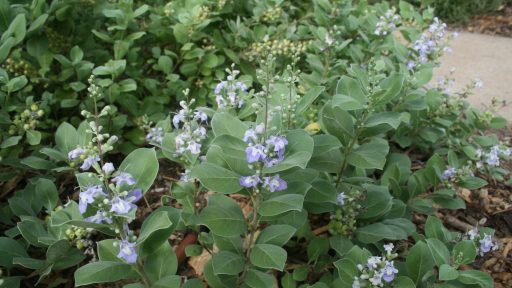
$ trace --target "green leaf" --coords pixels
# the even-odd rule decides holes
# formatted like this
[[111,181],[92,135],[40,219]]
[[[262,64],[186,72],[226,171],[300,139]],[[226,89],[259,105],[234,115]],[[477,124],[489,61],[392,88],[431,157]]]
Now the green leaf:
[[39,144],[41,140],[41,134],[39,131],[33,130],[28,130],[26,131],[27,139],[30,145],[34,146]]
[[145,219],[142,225],[139,236],[137,240],[137,244],[141,246],[141,254],[151,253],[160,247],[167,242],[168,237],[172,234],[173,230],[173,224],[170,219],[168,213],[165,211],[156,211],[152,213]]
[[217,164],[241,175],[249,175],[254,172],[250,169],[249,170],[246,160],[246,155],[245,151],[247,147],[247,143],[240,139],[233,136],[224,134],[217,137],[213,140],[209,147],[206,157],[208,163]]
[[8,94],[9,93],[12,93],[22,89],[28,82],[28,78],[27,80],[26,76],[22,75],[11,79],[9,81],[6,85]]
[[398,276],[393,282],[395,287],[406,288],[416,288],[416,286],[412,280],[408,277],[404,276]]
[[29,257],[29,256],[22,245],[16,241],[10,238],[4,237],[0,237],[0,252],[2,256],[0,259],[0,266],[7,268],[13,268],[13,258],[18,257]]
[[441,220],[433,216],[429,216],[425,224],[425,235],[429,238],[434,238],[438,239],[443,242],[447,243],[450,239],[449,231],[445,228]]
[[[182,280],[181,276],[177,275],[167,275],[156,282],[152,284],[151,288],[174,288],[178,287],[182,284]],[[182,286],[183,288],[188,287],[187,284],[193,282],[198,279],[188,279],[184,286]],[[189,288],[199,288],[196,286],[192,286]],[[204,286],[198,286],[201,288]]]
[[310,106],[318,97],[325,89],[325,87],[321,86],[315,86],[307,91],[306,93],[300,100],[296,107],[296,113],[300,114],[301,113],[305,112]]
[[465,270],[463,271],[459,271],[459,277],[456,279],[460,282],[464,284],[476,284],[482,286],[480,287],[489,288],[495,287],[494,286],[493,278],[487,273],[482,271],[472,270]]
[[330,244],[331,248],[335,250],[339,256],[343,256],[349,251],[353,248],[354,245],[352,243],[349,239],[343,236],[339,235],[335,235],[330,238]]
[[159,168],[159,164],[157,159],[155,150],[146,148],[139,148],[130,153],[123,161],[119,167],[118,171],[126,172],[132,175],[138,182],[134,185],[136,189],[137,188],[141,189],[143,193],[147,192],[152,185],[156,177]]
[[375,135],[382,134],[392,129],[397,129],[401,122],[400,114],[396,112],[382,112],[371,115],[365,122],[364,124],[365,130],[364,128],[360,136],[367,137],[373,136]]
[[231,275],[237,275],[244,270],[245,260],[241,256],[232,252],[226,251],[220,251],[212,256],[212,260],[213,270],[216,275],[222,275],[220,274]]
[[260,268],[275,269],[281,271],[283,271],[287,257],[286,251],[282,248],[278,246],[269,244],[256,244],[251,250],[250,256],[250,260],[252,264]]
[[213,131],[215,136],[219,136],[223,134],[231,135],[236,137],[242,139],[245,133],[248,128],[246,124],[245,124],[236,117],[226,112],[222,112],[220,113],[216,113],[213,117],[211,123]]
[[333,96],[332,100],[332,104],[334,107],[338,107],[346,111],[349,111],[362,109],[366,106],[362,103],[355,99],[349,96],[337,94]]
[[368,169],[382,169],[386,162],[386,155],[388,154],[389,148],[387,142],[383,142],[374,140],[373,142],[365,143],[353,150],[347,157],[347,162],[357,168]]
[[305,169],[312,155],[314,146],[314,141],[306,131],[301,129],[295,130],[288,131],[285,135],[288,141],[288,145],[286,146],[286,150],[283,161],[271,167],[263,167],[263,173],[275,173],[284,171],[293,168],[297,167]]
[[43,205],[48,211],[52,211],[57,206],[59,199],[57,188],[53,182],[49,180],[44,178],[39,178],[36,183],[36,191],[38,198],[42,200]]
[[437,267],[439,267],[445,264],[450,264],[450,253],[448,249],[444,243],[438,239],[432,238],[430,239],[426,239],[427,244],[430,251]]
[[271,244],[279,246],[284,246],[291,238],[295,233],[297,229],[292,226],[288,225],[270,225],[263,230],[259,235],[256,241],[257,244]]
[[23,267],[35,270],[41,270],[48,266],[47,265],[46,261],[38,259],[36,259],[25,257],[16,257],[14,258],[13,259],[13,264],[22,266]]
[[178,266],[178,262],[174,250],[166,240],[159,248],[154,250],[154,252],[148,255],[144,264],[144,271],[149,280],[153,283],[158,281],[170,275],[174,275],[176,273]]
[[323,255],[326,255],[329,249],[330,249],[329,240],[327,237],[316,237],[312,239],[308,245],[307,249],[307,253],[309,261],[317,261],[318,258]]
[[346,258],[344,258],[335,262],[334,261],[334,266],[337,268],[339,276],[341,280],[344,285],[344,287],[351,287],[354,280],[354,277],[359,276],[360,272],[357,267],[355,263],[351,260]]
[[54,270],[59,270],[68,268],[77,265],[85,259],[83,252],[74,247],[72,247],[67,239],[62,239],[55,242],[48,247],[46,254],[46,263],[52,263]]
[[451,266],[448,264],[442,264],[439,268],[439,280],[445,281],[449,281],[457,279],[458,276],[459,278],[459,274],[456,268]]
[[100,283],[115,282],[124,279],[131,279],[137,277],[136,274],[130,265],[124,263],[105,261],[100,261],[96,262],[92,262],[81,267],[76,270],[74,274],[75,282],[75,286],[82,286],[91,284]]
[[55,135],[55,142],[58,149],[62,152],[67,153],[76,148],[78,144],[78,134],[76,129],[70,124],[66,122],[62,122],[57,129]]
[[247,273],[244,282],[244,284],[251,288],[272,287],[276,287],[275,280],[273,276],[263,272],[254,269],[250,269]]
[[12,20],[10,25],[8,29],[3,33],[1,41],[5,41],[4,37],[13,36],[15,40],[13,45],[16,45],[23,41],[25,37],[26,33],[26,20],[25,15],[24,13],[20,13]]
[[431,271],[434,265],[434,260],[426,244],[422,242],[418,242],[410,249],[406,259],[406,268],[408,275],[414,282],[417,286],[420,283],[424,275],[430,271]]
[[320,155],[328,152],[333,150],[337,150],[341,148],[343,146],[342,145],[338,139],[332,135],[322,134],[321,135],[317,135],[313,136],[314,145],[313,154],[314,155]]
[[331,135],[336,136],[339,140],[346,144],[348,138],[353,137],[354,131],[354,123],[352,117],[349,113],[342,109],[338,107],[333,107],[330,103],[326,103],[320,112],[320,116],[321,124],[323,130]]
[[475,260],[477,253],[477,249],[475,246],[474,242],[471,240],[465,240],[457,243],[453,248],[452,252],[452,256],[454,260],[454,263],[458,265],[461,264],[467,264],[471,263]]
[[366,95],[358,80],[355,79],[347,76],[342,76],[338,82],[337,85],[336,90],[336,94],[339,94],[347,96],[352,98],[356,101],[362,104],[366,104]]
[[361,206],[365,210],[359,214],[357,218],[365,220],[371,219],[375,219],[387,213],[391,209],[392,205],[392,198],[386,186],[381,186],[367,184],[365,187],[367,191],[365,199],[361,202]]
[[119,252],[119,246],[118,246],[114,246],[114,242],[117,245],[118,241],[119,240],[113,239],[106,239],[101,241],[97,242],[97,245],[98,257],[100,261],[108,261],[124,263],[121,259],[116,256]]
[[15,40],[14,37],[8,37],[0,46],[0,62],[4,62],[4,61],[8,56],[11,50],[14,45]]
[[49,15],[45,13],[46,14],[42,14],[31,23],[28,30],[27,29],[27,33],[30,33],[35,32],[41,28],[42,28],[49,16]]
[[0,148],[4,149],[12,146],[17,145],[22,138],[21,136],[12,136],[6,139],[1,143]]
[[26,241],[31,245],[37,247],[45,247],[48,245],[42,244],[38,238],[50,236],[46,230],[39,220],[38,221],[32,220],[24,220],[23,222],[18,222],[17,226],[21,234]]
[[366,226],[360,227],[356,229],[355,233],[356,239],[364,243],[375,243],[383,239],[394,240],[401,240],[406,239],[408,235],[406,231],[401,228],[394,225],[387,225],[383,223],[374,223]]
[[386,104],[398,96],[402,88],[405,79],[404,74],[394,73],[388,77],[379,84],[382,89],[383,93],[378,93],[374,96],[376,101],[374,103],[375,107]]
[[217,165],[209,163],[202,163],[202,164],[195,166],[190,173],[191,177],[198,178],[202,185],[207,188],[213,191],[226,194],[235,193],[239,191],[243,188],[239,183],[241,175]]
[[172,60],[169,56],[165,55],[163,55],[159,57],[158,62],[158,68],[166,74],[168,74],[172,72],[173,64]]
[[489,183],[483,179],[476,177],[466,177],[461,180],[458,186],[472,190],[481,188],[487,185]]
[[261,203],[260,209],[259,209],[258,213],[263,216],[274,216],[282,214],[289,211],[301,211],[304,199],[304,195],[294,194],[282,194],[271,198]]
[[227,237],[244,234],[246,231],[246,223],[240,207],[233,199],[226,196],[217,194],[209,196],[207,207],[202,210],[200,216],[200,221],[214,233],[220,236]]

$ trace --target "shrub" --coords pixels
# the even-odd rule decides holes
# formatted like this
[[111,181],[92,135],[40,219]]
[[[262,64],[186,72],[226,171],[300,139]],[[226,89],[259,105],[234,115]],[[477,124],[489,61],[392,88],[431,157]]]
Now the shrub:
[[[405,2],[394,8],[385,3],[370,5],[363,1],[184,1],[139,3],[126,0],[114,3],[106,1],[81,1],[77,3],[41,2],[1,7],[9,18],[1,39],[0,56],[30,60],[43,84],[36,83],[29,72],[17,77],[3,70],[2,116],[13,135],[3,136],[3,164],[25,171],[26,183],[1,209],[5,237],[0,237],[0,249],[5,252],[0,264],[8,272],[2,283],[11,287],[19,287],[22,275],[39,276],[34,284],[59,285],[59,271],[74,268],[75,286],[112,282],[129,287],[203,287],[203,280],[211,287],[328,287],[426,287],[431,285],[492,287],[493,279],[483,271],[459,269],[498,247],[491,228],[479,227],[463,233],[450,232],[435,215],[438,209],[464,209],[466,204],[456,194],[457,188],[477,189],[492,181],[506,182],[509,174],[499,163],[510,158],[510,149],[485,130],[505,128],[507,121],[492,114],[492,110],[481,112],[469,106],[464,99],[482,84],[476,80],[459,93],[447,91],[448,78],[436,87],[427,84],[450,36],[430,9],[419,11]],[[178,232],[197,236],[197,242],[184,250],[188,256],[208,253],[211,257],[198,278],[185,279],[168,238]],[[137,208],[159,174],[159,164],[173,162],[181,173],[148,217]],[[58,189],[69,174],[74,175],[80,189]],[[411,221],[414,213],[428,216],[422,230]],[[64,204],[61,190],[73,198]]]

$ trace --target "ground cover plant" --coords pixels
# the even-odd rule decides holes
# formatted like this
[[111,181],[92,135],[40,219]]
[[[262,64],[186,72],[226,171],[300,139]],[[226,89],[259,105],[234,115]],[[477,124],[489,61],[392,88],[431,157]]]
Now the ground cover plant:
[[[494,115],[494,106],[479,112],[464,99],[483,84],[477,78],[462,91],[452,92],[450,75],[432,85],[432,72],[441,54],[449,51],[450,34],[431,9],[418,10],[405,1],[393,8],[388,2],[369,4],[365,1],[130,1],[34,1],[0,2],[2,35],[0,41],[1,164],[0,245],[1,287],[287,287],[493,287],[493,277],[479,269],[480,262],[500,247],[492,228],[477,224],[462,231],[450,231],[436,215],[438,211],[466,209],[460,189],[476,190],[491,184],[509,187],[511,180],[505,164],[510,158],[510,147],[491,132],[508,127],[504,119]],[[186,265],[185,258],[203,259],[194,267]]]

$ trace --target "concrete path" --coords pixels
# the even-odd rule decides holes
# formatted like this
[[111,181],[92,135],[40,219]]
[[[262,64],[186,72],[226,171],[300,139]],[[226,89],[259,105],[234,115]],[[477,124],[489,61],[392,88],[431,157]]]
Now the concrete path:
[[498,114],[506,118],[512,123],[512,38],[509,38],[461,32],[458,37],[451,41],[450,46],[454,51],[451,53],[445,53],[441,59],[441,67],[435,70],[433,82],[440,76],[448,75],[452,66],[456,69],[454,73],[455,80],[455,84],[452,91],[458,91],[465,86],[473,81],[476,77],[483,81],[483,87],[468,99],[472,104],[478,107],[489,106],[493,97],[495,97],[501,100],[506,100],[509,105],[501,109]]

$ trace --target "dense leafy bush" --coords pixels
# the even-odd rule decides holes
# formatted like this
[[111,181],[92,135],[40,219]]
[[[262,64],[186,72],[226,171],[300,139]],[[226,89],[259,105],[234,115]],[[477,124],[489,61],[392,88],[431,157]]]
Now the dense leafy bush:
[[[23,172],[25,188],[17,190],[1,207],[0,222],[5,231],[0,241],[2,277],[0,285],[17,288],[22,280],[52,287],[66,281],[63,275],[73,267],[75,286],[116,281],[125,287],[203,287],[203,281],[211,287],[286,287],[492,287],[492,278],[484,272],[459,268],[497,248],[492,229],[480,226],[463,234],[449,231],[435,215],[438,209],[465,209],[465,204],[457,195],[457,188],[478,189],[491,181],[510,182],[500,162],[510,157],[510,149],[485,130],[505,128],[506,120],[492,115],[492,110],[480,112],[463,100],[482,84],[477,80],[458,94],[447,91],[448,78],[435,87],[429,85],[433,70],[450,36],[430,8],[419,12],[405,1],[393,9],[386,3],[370,5],[363,1],[171,1],[64,1],[1,4],[3,32],[0,42],[2,123],[2,179],[17,183],[14,173]],[[186,255],[212,254],[201,275],[186,280],[168,238],[179,233],[197,236],[197,242],[185,248]],[[159,163],[175,163],[180,173],[148,216],[137,209],[159,173]],[[414,213],[429,216],[421,228],[412,222]],[[75,174],[79,189],[74,193],[74,181],[65,176]]]

